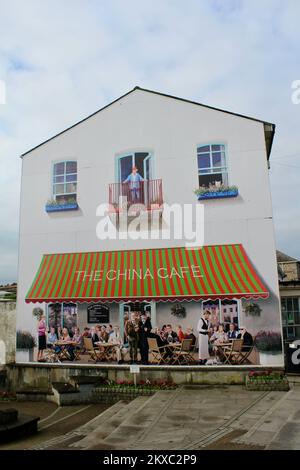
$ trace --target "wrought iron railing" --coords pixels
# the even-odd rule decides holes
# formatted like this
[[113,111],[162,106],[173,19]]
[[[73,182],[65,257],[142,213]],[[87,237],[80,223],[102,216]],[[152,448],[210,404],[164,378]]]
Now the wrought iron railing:
[[144,206],[145,210],[152,210],[159,209],[163,204],[162,181],[160,178],[155,180],[146,180],[138,182],[118,183],[113,183],[109,184],[109,203],[112,210],[120,211],[133,205]]

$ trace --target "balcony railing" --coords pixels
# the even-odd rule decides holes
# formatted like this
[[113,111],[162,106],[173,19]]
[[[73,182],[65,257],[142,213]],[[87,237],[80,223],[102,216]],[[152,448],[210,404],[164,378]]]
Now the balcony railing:
[[112,211],[120,212],[134,205],[145,210],[151,210],[160,209],[163,203],[162,186],[162,179],[157,179],[155,180],[146,180],[138,182],[120,183],[115,183],[109,184],[109,203]]

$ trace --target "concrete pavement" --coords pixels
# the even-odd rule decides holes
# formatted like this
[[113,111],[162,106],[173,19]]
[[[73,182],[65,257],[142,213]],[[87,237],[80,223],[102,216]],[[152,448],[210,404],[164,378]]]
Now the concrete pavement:
[[[92,406],[85,410],[73,408],[73,415],[70,419],[64,417],[72,411],[67,406],[41,422],[41,433],[32,444],[31,448],[80,450],[91,449],[169,450],[220,449],[300,449],[300,383],[295,383],[289,392],[259,392],[247,391],[244,386],[182,386],[175,390],[159,391],[151,397],[140,397],[130,402],[121,401],[104,411]],[[45,434],[48,425],[52,432],[64,424],[70,423],[65,428],[65,433],[57,435]],[[17,443],[10,448],[29,448],[29,441],[25,444]],[[79,417],[84,415],[85,419],[80,424]],[[87,412],[90,418],[86,420]]]

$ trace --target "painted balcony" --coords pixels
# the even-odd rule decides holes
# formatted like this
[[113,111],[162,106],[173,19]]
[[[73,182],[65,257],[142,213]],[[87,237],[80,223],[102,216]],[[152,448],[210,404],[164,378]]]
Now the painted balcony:
[[147,180],[135,183],[115,183],[109,184],[109,197],[110,211],[113,212],[120,213],[134,207],[138,211],[146,210],[148,211],[161,210],[163,202],[162,179],[157,179],[155,180]]

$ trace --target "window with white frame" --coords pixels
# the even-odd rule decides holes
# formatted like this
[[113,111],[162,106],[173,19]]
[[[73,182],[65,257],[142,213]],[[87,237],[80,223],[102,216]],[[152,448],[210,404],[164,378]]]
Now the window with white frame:
[[225,145],[221,144],[208,144],[206,145],[198,146],[197,149],[198,171],[199,187],[211,187],[228,186],[228,170],[227,166]]
[[58,330],[58,329],[67,328],[70,333],[77,324],[78,310],[77,304],[69,302],[70,303],[53,303],[47,305],[47,324],[48,328],[52,327]]
[[53,194],[53,198],[58,202],[66,203],[71,202],[76,202],[77,196],[77,161],[64,161],[62,162],[58,162],[53,165],[53,184],[52,188]]

